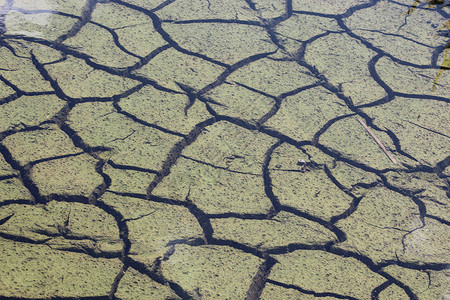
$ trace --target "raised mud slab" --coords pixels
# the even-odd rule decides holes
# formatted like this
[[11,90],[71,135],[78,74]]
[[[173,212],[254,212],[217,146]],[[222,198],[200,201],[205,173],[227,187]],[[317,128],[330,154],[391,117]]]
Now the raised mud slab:
[[[450,86],[449,1],[413,0],[275,0],[103,0],[0,0],[0,299],[352,299],[450,299]],[[372,132],[393,158],[389,158],[367,131]]]

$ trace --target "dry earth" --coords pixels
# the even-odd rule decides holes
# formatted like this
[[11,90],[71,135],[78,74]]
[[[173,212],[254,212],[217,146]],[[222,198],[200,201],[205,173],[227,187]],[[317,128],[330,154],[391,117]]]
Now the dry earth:
[[[450,106],[449,1],[379,0],[229,0],[86,0],[2,0],[0,16],[0,298],[5,299],[393,299],[450,299]],[[366,124],[394,158],[389,158],[357,119]]]

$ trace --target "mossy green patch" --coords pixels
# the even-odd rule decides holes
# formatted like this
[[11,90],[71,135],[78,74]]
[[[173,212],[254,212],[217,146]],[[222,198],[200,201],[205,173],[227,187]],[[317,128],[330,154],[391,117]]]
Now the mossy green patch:
[[33,199],[30,193],[29,192],[18,178],[12,178],[8,179],[0,180],[0,202],[7,200],[31,200]]
[[205,23],[179,24],[163,23],[163,27],[179,45],[188,50],[205,55],[218,61],[232,65],[245,58],[261,53],[273,52],[277,49],[275,45],[270,42],[270,37],[266,31],[260,26],[251,26],[235,23]]
[[160,53],[156,56],[148,63],[132,73],[146,76],[147,77],[158,82],[162,86],[176,90],[182,91],[177,83],[180,83],[196,89],[200,89],[216,80],[219,75],[226,70],[222,67],[202,59],[195,56],[184,54],[172,48],[171,48]]
[[[216,1],[206,2],[202,0],[179,0],[174,4],[168,5],[160,10],[156,11],[156,13],[160,18],[170,20],[179,21],[184,20],[207,19],[234,19],[246,21],[259,21],[257,13],[249,8],[245,0],[224,1]],[[132,0],[137,2],[137,0]]]
[[313,244],[315,245],[328,243],[336,240],[336,236],[331,231],[316,223],[289,213],[281,212],[271,219],[262,220],[231,218],[226,218],[212,219],[211,223],[214,232],[213,237],[220,239],[231,240],[264,250],[276,247],[281,247],[296,243],[303,244]]
[[305,59],[308,63],[315,66],[319,72],[324,73],[329,82],[335,86],[340,87],[343,93],[352,100],[355,105],[369,103],[387,96],[386,92],[370,75],[369,69],[366,66],[375,53],[360,42],[348,35],[340,33],[336,33],[316,40],[306,48]]
[[48,81],[45,80],[34,66],[30,58],[17,57],[6,47],[2,47],[0,50],[0,66],[1,64],[0,75],[2,76],[22,91],[27,92],[36,92],[51,91],[52,89]]
[[386,279],[376,273],[372,272],[369,268],[359,261],[354,258],[348,257],[342,257],[334,254],[321,251],[299,250],[294,252],[275,256],[279,263],[274,265],[268,278],[282,283],[295,285],[303,289],[321,293],[331,292],[360,299],[371,299],[371,291],[386,280]]
[[113,193],[107,191],[99,200],[105,203],[109,206],[113,208],[117,211],[122,215],[124,219],[129,220],[133,220],[141,218],[145,216],[151,215],[155,213],[155,211],[162,207],[160,203],[159,203],[139,198],[117,195]]
[[450,124],[450,114],[443,112],[450,112],[450,103],[443,102],[439,101],[427,100],[425,106],[423,99],[397,97],[397,98],[390,102],[376,107],[364,109],[367,114],[374,119],[374,124],[382,128],[387,128],[393,132],[399,140],[403,151],[404,151],[419,161],[414,163],[408,163],[412,165],[420,163],[432,166],[449,156],[450,152],[450,127],[443,124]]
[[78,203],[71,203],[51,201],[45,205],[23,205],[15,204],[0,208],[1,217],[13,215],[7,222],[0,227],[0,231],[3,233],[32,240],[39,243],[43,243],[53,249],[65,250],[79,252],[84,252],[88,250],[99,255],[104,254],[114,254],[118,256],[123,247],[118,228],[114,218],[95,206]]
[[133,65],[139,61],[136,57],[130,55],[124,52],[116,46],[112,35],[105,29],[93,24],[88,23],[84,25],[78,33],[73,37],[65,41],[64,44],[70,47],[83,49],[83,53],[89,55],[96,62],[103,65],[111,67],[119,67],[123,68]]
[[225,83],[213,89],[204,95],[220,104],[208,103],[218,114],[243,119],[252,122],[254,122],[258,120],[270,111],[270,110],[275,103],[274,99],[250,90],[233,82],[225,82]]
[[234,81],[275,96],[294,90],[301,87],[315,83],[317,79],[313,77],[311,73],[306,68],[302,67],[293,61],[279,61],[268,58],[264,58],[253,62],[233,72],[227,79],[229,81]]
[[296,140],[312,140],[314,136],[329,120],[340,116],[352,114],[352,112],[342,104],[342,101],[333,94],[321,87],[317,87],[302,92],[284,99],[278,112],[264,124],[275,129],[280,132]]
[[120,299],[146,300],[151,299],[162,299],[181,300],[168,286],[155,282],[146,275],[140,273],[134,269],[128,268],[125,274],[121,280],[118,286],[115,296]]
[[[97,22],[110,28],[113,29],[118,36],[119,43],[126,49],[137,55],[144,57],[156,49],[166,44],[166,42],[158,32],[153,28],[153,23],[150,17],[143,13],[112,2],[106,3],[98,3],[92,15],[92,21]],[[110,18],[113,14],[114,18]]]
[[303,146],[300,148],[296,148],[296,147],[286,143],[284,143],[276,148],[272,154],[270,163],[269,167],[272,172],[273,169],[282,170],[304,171],[307,169],[312,169],[310,168],[305,168],[305,165],[298,161],[304,160],[304,162],[314,163],[316,169],[326,164],[331,169],[336,163],[334,158],[323,153],[317,148],[313,146]]
[[301,42],[305,41],[317,35],[326,33],[328,31],[337,31],[341,30],[334,18],[323,18],[319,16],[303,14],[293,14],[290,18],[280,23],[275,29],[278,38],[282,43],[288,53],[295,57],[297,52],[302,49]]
[[348,209],[353,198],[345,193],[328,178],[322,166],[313,163],[306,157],[304,166],[297,166],[295,162],[306,155],[294,157],[290,159],[293,163],[282,162],[278,163],[274,160],[274,165],[280,164],[281,168],[275,168],[271,170],[272,186],[274,194],[280,201],[282,205],[293,207],[299,210],[324,219],[328,219],[343,212]]
[[58,60],[63,59],[63,53],[51,47],[51,45],[44,45],[23,40],[16,39],[18,40],[10,39],[9,44],[14,51],[18,56],[31,59],[33,54],[39,62],[43,64],[54,62]]
[[9,136],[4,139],[3,143],[10,151],[14,159],[22,165],[41,159],[50,158],[56,156],[73,154],[82,152],[82,149],[75,147],[71,139],[61,130],[55,125],[45,125],[43,130],[39,130],[26,132],[20,132]]
[[379,297],[380,300],[388,300],[395,299],[402,300],[406,300],[410,299],[410,298],[403,289],[396,285],[392,284],[380,292]]
[[449,295],[448,283],[450,282],[450,272],[447,270],[436,271],[432,270],[422,271],[405,268],[398,266],[392,265],[382,269],[387,273],[400,281],[410,287],[413,293],[418,296],[418,299],[441,299],[446,300],[445,295]]
[[405,236],[403,242],[405,251],[398,255],[399,259],[411,262],[420,263],[418,262],[427,263],[448,263],[448,261],[450,250],[450,230],[448,230],[448,225],[442,223],[431,218],[425,218],[426,225],[416,230]]
[[450,219],[450,200],[447,195],[446,184],[445,180],[434,173],[416,172],[412,173],[406,172],[389,172],[385,174],[385,176],[389,183],[394,186],[401,189],[406,189],[414,192],[416,197],[417,197],[426,205],[427,213],[428,214],[439,217],[443,219]]
[[[377,64],[377,71],[385,83],[396,92],[408,94],[431,94],[442,97],[447,98],[450,93],[450,72],[444,72],[439,79],[439,81],[432,93],[433,85],[433,78],[436,76],[437,70],[432,68],[428,69],[410,67],[406,68],[405,66],[401,65],[386,57],[382,57]],[[426,111],[428,110],[427,106],[433,100],[426,100],[427,105],[422,104],[422,108]],[[416,99],[421,103],[423,103],[424,99]],[[444,117],[441,113],[439,117]],[[404,99],[401,96],[400,99]]]
[[303,11],[307,11],[315,13],[326,14],[342,14],[346,12],[350,8],[359,4],[365,3],[369,3],[369,0],[351,0],[343,2],[329,1],[320,4],[316,1],[312,0],[293,0],[292,5],[294,10]]
[[185,148],[182,153],[184,156],[221,168],[233,171],[248,173],[255,175],[262,175],[262,170],[266,152],[277,140],[256,130],[254,131],[248,130],[234,124],[222,121],[211,125],[197,138],[196,142]]
[[141,216],[127,221],[128,229],[128,237],[131,243],[130,256],[134,259],[144,264],[149,267],[154,267],[157,260],[162,259],[166,253],[170,250],[172,244],[196,240],[203,239],[203,231],[195,217],[191,214],[187,208],[158,203],[152,203],[145,212],[141,211]]
[[[346,164],[335,161],[335,159],[323,153],[315,147],[311,146],[305,146],[300,149],[288,144],[283,144],[274,150],[269,167],[273,192],[281,202],[281,204],[290,206],[319,217],[327,219],[340,214],[349,208],[353,198],[345,192],[350,191],[357,194],[365,193],[367,189],[361,189],[356,193],[357,188],[352,187],[358,183],[372,182],[376,177],[371,174],[352,167]],[[331,181],[325,171],[326,166],[339,183],[343,185],[342,189]]]
[[64,106],[64,102],[54,95],[38,95],[36,96],[23,96],[13,101],[2,105],[0,111],[0,131],[4,131],[9,129],[22,127],[25,125],[34,126],[38,125],[42,122],[50,119]]
[[369,190],[366,186],[370,184],[374,185],[376,184],[380,184],[381,180],[376,174],[365,171],[356,167],[350,165],[341,161],[336,161],[334,165],[329,167],[331,173],[335,178],[346,190],[350,192],[354,195],[358,197],[366,194]]
[[63,92],[70,97],[76,98],[87,97],[111,97],[126,91],[132,88],[138,84],[138,82],[134,80],[119,76],[110,74],[104,71],[97,69],[95,70],[86,64],[84,60],[68,55],[64,61],[45,66],[51,77],[58,82],[59,85]]
[[254,11],[258,11],[258,14],[260,18],[264,19],[281,18],[286,11],[287,7],[287,4],[283,1],[278,2],[274,2],[270,0],[257,0],[253,2],[255,5],[256,10]]
[[147,267],[154,267],[157,259],[161,259],[170,248],[170,243],[176,241],[183,241],[187,242],[196,239],[203,239],[203,231],[195,217],[184,207],[159,203],[141,199],[116,195],[110,193],[106,193],[99,199],[119,212],[127,222],[128,230],[128,237],[131,243],[130,255],[133,259],[145,264]]
[[[96,4],[95,10],[92,13],[92,21],[98,23],[115,30],[120,29],[123,27],[133,27],[141,25],[144,23],[149,22],[148,26],[153,27],[150,17],[144,13],[127,7],[123,5],[112,2],[100,2]],[[111,17],[113,14],[114,18]]]
[[6,161],[3,156],[4,155],[0,155],[0,176],[11,175],[18,173],[6,162]]
[[37,245],[12,241],[0,238],[0,262],[2,266],[0,273],[0,284],[2,292],[2,296],[18,298],[45,298],[70,297],[74,298],[104,296],[108,294],[115,277],[121,268],[121,261],[117,259],[94,258],[85,254],[60,251],[52,249],[46,245]]
[[89,196],[94,190],[98,186],[103,183],[103,177],[95,171],[97,160],[86,154],[81,154],[81,155],[51,160],[39,163],[33,166],[31,170],[31,178],[34,182],[42,195],[58,194],[61,195],[76,195]]
[[118,192],[131,193],[136,193],[145,194],[147,189],[149,185],[154,179],[156,175],[152,173],[143,172],[139,171],[122,169],[116,169],[108,165],[104,165],[103,172],[110,177],[111,183],[107,190]]
[[199,163],[186,159],[180,158],[175,166],[172,167],[171,173],[160,182],[153,191],[152,194],[158,196],[181,201],[186,201],[186,197],[206,213],[225,213],[229,212],[240,213],[268,213],[272,206],[269,198],[265,195],[263,177],[259,175],[236,173],[227,170],[215,168],[211,166]]
[[[360,123],[354,117],[342,119],[336,122],[322,135],[319,141],[323,145],[339,152],[342,156],[366,165],[372,168],[376,169],[397,168],[402,166],[399,164],[395,165],[383,151]],[[399,163],[404,162],[408,164],[415,164],[416,162],[404,156],[398,155],[392,151],[395,147],[389,136],[383,132],[372,130],[375,135],[387,149],[395,158]]]
[[189,102],[187,95],[170,93],[156,89],[150,86],[146,86],[137,92],[125,98],[121,99],[119,105],[125,111],[149,123],[169,129],[180,133],[187,134],[199,123],[211,117],[207,111],[204,103],[197,101],[186,111],[184,110]]
[[111,148],[111,151],[101,153],[100,157],[106,159],[110,159],[118,164],[134,166],[156,170],[160,169],[174,143],[181,140],[181,138],[137,123],[131,119],[121,114],[117,113],[110,103],[100,103],[84,103],[77,106],[70,112],[69,119],[71,126],[88,145],[93,146],[103,146]]
[[0,82],[0,96],[1,98],[5,98],[14,94],[15,92],[14,90],[3,82]]
[[[353,33],[369,41],[374,46],[383,51],[385,51],[399,60],[414,64],[423,65],[429,65],[432,60],[435,53],[434,49],[439,46],[444,45],[448,42],[445,34],[439,35],[437,29],[445,23],[446,17],[442,15],[435,9],[419,9],[414,11],[414,14],[407,16],[408,6],[412,5],[414,1],[402,1],[403,3],[382,1],[370,6],[365,9],[356,11],[344,21]],[[424,78],[430,84],[424,85],[415,83],[410,87],[424,87],[428,85],[428,92],[431,92],[432,79]],[[396,77],[396,82],[400,83],[399,74],[391,68],[389,70],[390,76]],[[403,64],[400,68],[406,71],[413,68]],[[426,69],[420,68],[416,72],[422,73],[422,76],[427,73]],[[428,69],[434,73],[430,78],[434,78],[436,70]]]
[[[318,299],[314,295],[310,294],[310,295],[302,293],[300,291],[283,287],[270,283],[266,283],[260,297],[261,300],[271,300],[275,299],[280,300],[289,300],[296,299],[309,300],[313,300]],[[335,300],[335,298],[329,297],[321,297],[321,300]]]
[[162,273],[167,279],[177,283],[194,298],[217,299],[244,299],[253,279],[262,263],[262,259],[247,253],[225,246],[200,246],[194,247],[186,245],[177,245],[173,254],[166,260],[162,261],[161,265]]
[[394,260],[402,256],[403,249],[402,238],[409,236],[410,232],[421,227],[422,224],[419,217],[419,208],[410,198],[384,188],[374,188],[369,191],[361,201],[357,209],[351,216],[339,221],[336,225],[346,233],[347,239],[345,242],[338,244],[338,247],[352,251],[357,251],[362,254],[377,262],[389,260]]
[[115,30],[118,35],[120,44],[126,49],[134,54],[144,57],[150,54],[154,50],[167,44],[166,42],[159,34],[150,23],[150,20],[141,24],[135,26],[122,28]]

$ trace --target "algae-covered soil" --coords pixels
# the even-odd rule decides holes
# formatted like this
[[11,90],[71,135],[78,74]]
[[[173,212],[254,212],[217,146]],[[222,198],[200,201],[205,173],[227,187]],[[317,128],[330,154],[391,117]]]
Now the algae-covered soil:
[[431,299],[450,299],[450,81],[450,1],[412,0],[145,0],[0,0],[0,299],[330,299]]

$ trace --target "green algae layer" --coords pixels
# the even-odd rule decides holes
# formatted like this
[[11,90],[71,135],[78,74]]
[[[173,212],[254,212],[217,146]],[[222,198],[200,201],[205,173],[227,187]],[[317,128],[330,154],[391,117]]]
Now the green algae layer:
[[248,300],[335,299],[367,300],[450,299],[450,140],[449,1],[293,0],[155,0],[69,1],[49,0],[0,0],[0,299],[244,299]]

